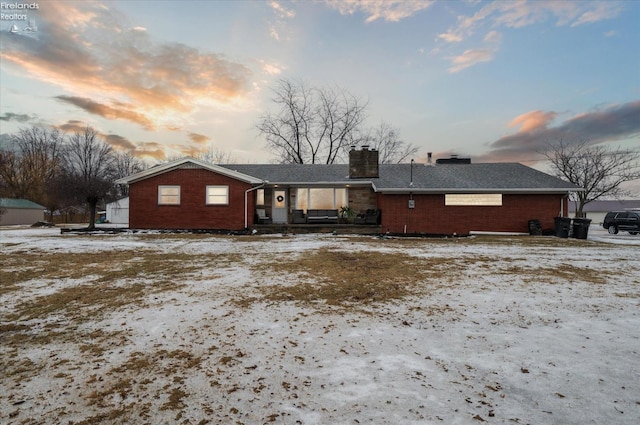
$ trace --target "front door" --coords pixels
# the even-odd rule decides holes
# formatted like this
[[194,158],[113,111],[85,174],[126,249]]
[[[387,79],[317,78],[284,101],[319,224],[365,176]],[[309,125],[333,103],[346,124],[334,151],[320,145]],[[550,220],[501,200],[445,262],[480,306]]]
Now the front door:
[[272,222],[275,223],[287,223],[288,214],[287,203],[287,195],[286,190],[279,190],[277,189],[273,191],[273,195]]

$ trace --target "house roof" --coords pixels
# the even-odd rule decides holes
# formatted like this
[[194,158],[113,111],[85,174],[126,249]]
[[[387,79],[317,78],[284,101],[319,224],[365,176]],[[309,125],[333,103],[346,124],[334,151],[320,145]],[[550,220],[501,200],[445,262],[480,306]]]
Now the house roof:
[[45,207],[34,202],[26,199],[1,198],[0,199],[0,207],[4,208],[21,209],[45,209]]
[[106,203],[106,207],[113,206],[117,208],[118,207],[128,207],[129,205],[129,198],[128,196]]
[[[349,166],[346,164],[333,164],[329,165],[325,164],[230,164],[221,166],[244,174],[248,174],[259,178],[272,184],[291,185],[298,184],[319,185],[336,184],[353,184],[358,182],[358,180],[349,178]],[[370,185],[371,179],[366,179],[360,183]]]
[[259,184],[263,181],[250,175],[243,174],[221,166],[188,157],[155,166],[141,172],[116,180],[115,184],[129,184],[152,177],[156,175],[171,171],[176,169],[194,167],[201,168],[233,178],[242,181],[253,184]]
[[434,165],[416,164],[379,164],[379,178],[349,179],[349,164],[238,164],[216,165],[191,158],[185,158],[154,167],[115,182],[119,184],[129,184],[175,169],[193,166],[199,167],[253,184],[320,186],[364,185],[373,187],[376,192],[399,193],[456,193],[483,192],[520,193],[524,192],[559,193],[582,190],[576,186],[555,177],[518,163],[441,164]]
[[349,166],[345,164],[324,165],[314,164],[268,164],[224,165],[222,166],[244,174],[252,175],[273,184],[306,184],[310,185],[329,184],[371,184],[377,192],[393,192],[397,193],[418,192],[485,192],[489,191],[506,192],[563,192],[580,190],[578,187],[555,177],[518,163],[482,163],[478,164],[446,164],[429,166],[422,164],[379,164],[379,178],[352,179],[348,178]]

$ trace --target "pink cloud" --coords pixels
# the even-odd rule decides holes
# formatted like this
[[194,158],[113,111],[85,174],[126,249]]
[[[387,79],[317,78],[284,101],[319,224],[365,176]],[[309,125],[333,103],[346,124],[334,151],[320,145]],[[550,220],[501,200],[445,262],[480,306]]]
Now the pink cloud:
[[141,113],[135,112],[133,105],[126,104],[122,102],[113,101],[115,107],[99,103],[87,98],[59,95],[55,99],[74,105],[90,113],[109,119],[124,119],[138,124],[150,130],[154,130],[154,124],[151,119]]
[[522,114],[513,119],[509,124],[509,127],[515,127],[520,126],[519,132],[525,132],[534,131],[546,128],[550,122],[554,120],[557,115],[557,112],[544,112],[540,110],[536,110]]
[[591,144],[613,143],[640,135],[640,99],[629,103],[614,105],[601,109],[578,114],[554,126],[552,124],[559,114],[552,111],[546,112],[538,110],[519,115],[508,124],[512,127],[520,126],[517,132],[505,136],[489,144],[489,150],[483,155],[477,156],[477,160],[490,162],[501,161],[514,161],[529,162],[542,159],[540,153],[548,149],[550,145],[561,139],[568,143],[585,141]]
[[202,144],[207,142],[211,140],[208,136],[192,132],[188,134],[189,139],[193,142],[198,144]]

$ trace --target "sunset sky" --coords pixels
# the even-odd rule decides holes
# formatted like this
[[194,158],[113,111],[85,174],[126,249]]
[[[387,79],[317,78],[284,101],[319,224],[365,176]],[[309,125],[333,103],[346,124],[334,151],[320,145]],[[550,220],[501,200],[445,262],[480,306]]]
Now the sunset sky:
[[17,2],[3,2],[0,42],[0,141],[4,142],[19,129],[33,125],[56,126],[70,133],[88,125],[96,128],[115,149],[130,151],[152,163],[170,156],[191,155],[211,147],[229,153],[236,162],[267,162],[273,159],[255,128],[259,117],[273,107],[271,89],[282,78],[306,81],[310,86],[338,86],[369,101],[367,126],[376,126],[382,119],[398,129],[403,140],[420,148],[416,160],[423,161],[428,151],[437,156],[452,153],[471,156],[474,161],[519,161],[532,166],[548,143],[558,139],[582,140],[640,151],[640,1],[401,1],[397,0],[347,1],[57,1],[22,2],[38,9],[8,9]]

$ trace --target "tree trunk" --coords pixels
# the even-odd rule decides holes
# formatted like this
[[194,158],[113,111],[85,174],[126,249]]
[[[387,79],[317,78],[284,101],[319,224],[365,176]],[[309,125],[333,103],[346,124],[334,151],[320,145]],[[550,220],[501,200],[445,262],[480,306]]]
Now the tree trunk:
[[89,198],[88,201],[90,209],[90,212],[88,229],[95,229],[96,214],[98,199],[96,198]]

